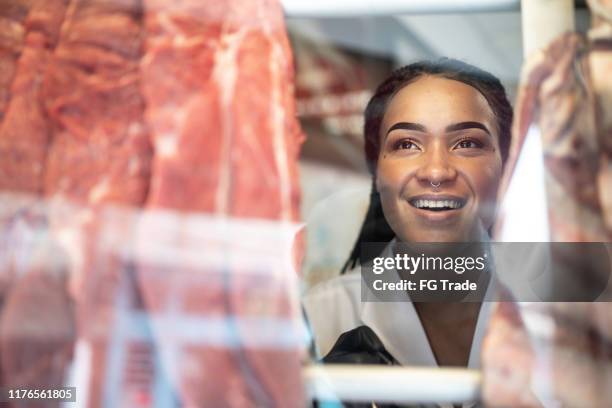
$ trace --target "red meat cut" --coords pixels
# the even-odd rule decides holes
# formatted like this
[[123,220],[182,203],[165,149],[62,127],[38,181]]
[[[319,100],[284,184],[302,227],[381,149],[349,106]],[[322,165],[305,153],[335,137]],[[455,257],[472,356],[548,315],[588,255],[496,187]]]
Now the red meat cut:
[[249,217],[295,221],[298,217],[297,157],[302,138],[295,115],[295,103],[293,97],[293,66],[281,8],[275,1],[249,2],[238,0],[223,0],[212,5],[193,0],[173,4],[160,0],[145,0],[146,44],[141,66],[147,118],[155,151],[151,189],[147,202],[147,206],[207,212],[234,217]]
[[[114,384],[125,392],[116,403],[125,406],[151,406],[155,376],[161,373],[155,355],[163,357],[167,377],[181,403],[193,406],[294,406],[303,404],[298,345],[292,335],[298,313],[292,281],[279,278],[295,274],[291,244],[299,210],[297,159],[303,137],[296,118],[293,94],[293,64],[281,8],[277,1],[222,0],[218,2],[151,0],[73,0],[48,2],[41,0],[36,4],[45,12],[44,41],[28,59],[26,46],[13,77],[25,85],[11,97],[5,120],[14,106],[16,121],[3,120],[0,129],[6,129],[6,155],[17,163],[8,169],[1,189],[42,194],[52,201],[59,198],[77,202],[77,206],[52,205],[46,210],[49,244],[67,257],[54,279],[47,278],[43,267],[23,272],[10,295],[1,323],[3,333],[13,333],[21,318],[33,322],[44,331],[54,325],[63,328],[61,339],[46,345],[44,335],[27,342],[8,338],[1,355],[10,356],[2,366],[5,377],[24,378],[23,361],[45,368],[32,373],[29,384],[46,384],[64,378],[75,342],[88,344],[93,368],[88,383],[88,405],[100,406]],[[219,319],[227,338],[221,342],[168,339],[168,326],[159,323],[170,309],[193,324],[190,330],[201,330],[209,320]],[[190,265],[180,256],[158,265],[157,254],[171,251],[195,255],[196,260],[218,255],[243,262]],[[153,335],[125,340],[121,321],[142,315]],[[120,368],[108,363],[117,349],[126,353]],[[157,246],[159,251],[146,250],[132,259],[131,246],[149,248]],[[218,233],[201,238],[197,231],[210,231],[221,222]],[[17,161],[15,152],[22,145],[25,160]],[[48,307],[47,313],[36,316],[35,309]],[[129,206],[113,212],[111,204]],[[47,24],[53,15],[56,32]],[[171,217],[170,228],[164,228],[167,217]],[[130,302],[118,307],[126,295]],[[225,237],[221,246],[216,242],[219,236]],[[46,284],[51,292],[40,294]],[[26,104],[35,106],[24,114]]]
[[[590,6],[595,5],[592,28],[587,36],[567,32],[528,60],[522,75],[513,131],[513,143],[508,164],[510,169],[516,164],[529,128],[539,130],[542,143],[551,241],[574,242],[608,242],[612,234],[612,145],[610,136],[612,128],[612,89],[609,78],[612,71],[612,23],[604,16],[612,11],[611,2],[590,2]],[[610,319],[610,302],[594,301],[590,303],[570,302],[535,303],[521,306],[500,304],[494,312],[483,347],[483,394],[486,405],[536,407],[545,406],[590,407],[610,406],[612,398],[609,385],[612,380],[612,323]],[[591,279],[586,269],[574,268],[572,278],[577,286]],[[518,324],[504,310],[512,307],[528,324]],[[507,172],[505,186],[509,184],[511,172]],[[612,252],[608,243],[608,257]]]
[[[10,38],[13,42],[12,55],[0,49],[0,189],[39,194],[42,190],[42,183],[49,138],[49,128],[41,97],[44,75],[57,41],[61,23],[65,12],[66,0],[52,0],[46,1],[38,0],[27,3],[14,2],[13,6],[3,10],[0,3],[0,10],[7,11],[28,9],[29,11],[22,27],[12,20],[12,27],[6,27],[5,38],[0,37],[6,44]],[[19,58],[13,66],[11,56],[19,53]],[[7,20],[0,19],[0,30],[3,23],[8,25]],[[11,78],[10,93],[11,97],[9,100],[8,83]],[[23,37],[23,43],[18,42],[20,33]]]
[[63,23],[61,38],[47,71],[44,100],[53,129],[53,139],[46,162],[45,181],[45,194],[51,196],[60,196],[92,204],[109,202],[141,206],[147,194],[151,153],[146,127],[142,118],[144,102],[140,92],[139,66],[141,47],[141,30],[139,1],[72,0]]
[[0,123],[2,122],[10,97],[10,87],[15,73],[17,61],[21,52],[23,45],[25,29],[23,25],[23,20],[27,16],[31,1],[27,0],[20,1],[10,0],[2,0],[0,3]]
[[[248,2],[233,0],[218,1],[215,6],[195,0],[170,4],[159,0],[145,0],[145,51],[141,66],[147,120],[155,152],[148,206],[213,213],[218,217],[236,220],[253,218],[279,221],[279,228],[298,219],[299,189],[297,175],[297,160],[302,137],[296,117],[293,95],[293,66],[280,5],[274,1]],[[284,350],[273,347],[266,349],[248,343],[253,334],[236,325],[243,345],[235,351],[204,344],[194,344],[184,349],[182,354],[195,368],[190,372],[181,372],[179,382],[188,403],[204,406],[211,399],[237,406],[261,405],[292,406],[302,404],[298,354],[295,347]],[[203,300],[190,303],[189,312],[198,315],[209,315],[212,307],[222,307],[219,313],[245,319],[259,310],[261,315],[274,319],[289,320],[297,313],[291,306],[289,287],[283,291],[268,289],[274,295],[260,296],[256,290],[262,277],[238,269],[229,274],[213,269],[196,271],[204,275],[206,284],[185,288],[184,297]],[[158,290],[163,281],[151,280],[146,268],[140,271],[140,283],[147,308],[162,311],[167,305]],[[245,235],[235,240],[245,240],[221,249],[231,253],[259,237]],[[210,367],[223,367],[223,374],[217,376],[210,373]],[[226,297],[221,304],[207,304],[204,299],[222,298]],[[245,381],[229,380],[242,371]],[[288,263],[284,273],[293,273]],[[247,250],[241,254],[246,259],[250,256]]]

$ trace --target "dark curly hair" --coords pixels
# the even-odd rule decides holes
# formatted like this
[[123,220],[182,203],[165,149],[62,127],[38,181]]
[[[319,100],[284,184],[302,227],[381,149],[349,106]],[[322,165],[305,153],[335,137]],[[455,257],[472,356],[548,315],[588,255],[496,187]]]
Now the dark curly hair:
[[478,90],[485,98],[495,116],[499,141],[502,164],[506,162],[510,145],[513,111],[504,88],[499,79],[487,72],[464,62],[455,59],[443,58],[436,61],[424,61],[416,62],[393,71],[389,77],[379,85],[369,102],[365,110],[364,136],[365,140],[365,152],[368,168],[373,177],[372,189],[368,211],[357,240],[349,257],[342,269],[342,273],[356,266],[361,254],[361,244],[367,242],[390,242],[395,235],[384,217],[379,195],[375,187],[374,183],[380,146],[380,127],[389,102],[394,95],[405,86],[423,76],[434,76],[458,81],[466,84]]

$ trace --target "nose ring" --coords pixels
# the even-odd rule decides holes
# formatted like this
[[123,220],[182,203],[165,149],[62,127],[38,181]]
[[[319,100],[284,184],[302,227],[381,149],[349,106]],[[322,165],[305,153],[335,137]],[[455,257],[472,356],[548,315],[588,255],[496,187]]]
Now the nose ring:
[[430,182],[431,186],[434,188],[439,188],[441,184],[440,182],[437,182],[437,184],[435,184],[432,182]]

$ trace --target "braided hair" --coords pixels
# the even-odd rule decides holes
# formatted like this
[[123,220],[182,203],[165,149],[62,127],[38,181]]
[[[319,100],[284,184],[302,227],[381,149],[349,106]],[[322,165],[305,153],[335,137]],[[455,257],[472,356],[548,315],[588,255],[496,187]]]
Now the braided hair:
[[435,61],[421,61],[403,67],[393,71],[389,77],[379,85],[369,102],[365,110],[364,136],[365,140],[365,154],[369,171],[373,179],[369,206],[356,242],[348,259],[342,269],[341,274],[355,267],[361,256],[361,244],[368,242],[389,242],[394,238],[395,234],[385,219],[379,194],[375,187],[376,171],[380,147],[380,127],[390,100],[399,90],[423,76],[432,76],[459,81],[476,89],[484,96],[496,118],[502,164],[506,162],[510,145],[513,111],[504,88],[499,79],[487,72],[464,62],[448,58],[442,58]]

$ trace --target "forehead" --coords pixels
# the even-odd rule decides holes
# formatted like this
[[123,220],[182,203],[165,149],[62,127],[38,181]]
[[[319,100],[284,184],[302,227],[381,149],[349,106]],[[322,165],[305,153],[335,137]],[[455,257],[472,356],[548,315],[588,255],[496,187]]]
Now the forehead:
[[431,76],[424,76],[400,89],[390,100],[383,119],[381,130],[383,132],[397,122],[411,122],[421,124],[431,131],[438,131],[453,123],[468,121],[475,121],[483,123],[493,132],[495,131],[495,117],[488,103],[482,94],[471,86],[459,81]]

